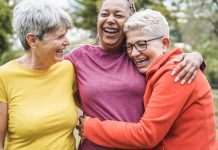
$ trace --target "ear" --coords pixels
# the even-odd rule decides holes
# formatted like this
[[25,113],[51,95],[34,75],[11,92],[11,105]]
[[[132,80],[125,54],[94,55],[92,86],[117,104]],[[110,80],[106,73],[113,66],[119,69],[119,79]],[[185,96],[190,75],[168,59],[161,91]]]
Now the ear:
[[31,48],[35,48],[36,46],[37,39],[36,36],[31,33],[28,33],[26,36],[26,40],[29,45]]
[[168,37],[166,36],[165,35],[162,39],[163,49],[164,53],[168,50],[170,43],[170,41]]

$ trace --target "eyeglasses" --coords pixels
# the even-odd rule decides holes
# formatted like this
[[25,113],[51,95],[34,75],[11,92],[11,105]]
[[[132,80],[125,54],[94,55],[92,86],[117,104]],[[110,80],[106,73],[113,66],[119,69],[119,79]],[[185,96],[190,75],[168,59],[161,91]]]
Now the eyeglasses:
[[135,43],[134,44],[128,43],[125,44],[127,51],[128,54],[131,54],[133,50],[133,48],[134,46],[136,50],[140,52],[148,50],[147,49],[147,44],[148,46],[147,42],[163,38],[163,36],[160,37],[151,39],[142,41],[138,41]]

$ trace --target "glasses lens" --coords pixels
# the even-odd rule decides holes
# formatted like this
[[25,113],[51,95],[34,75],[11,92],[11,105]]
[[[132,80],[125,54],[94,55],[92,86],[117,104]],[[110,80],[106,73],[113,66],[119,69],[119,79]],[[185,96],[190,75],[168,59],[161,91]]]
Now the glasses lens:
[[147,49],[147,45],[146,41],[137,41],[139,42],[135,43],[135,45],[137,49],[137,50],[142,51]]

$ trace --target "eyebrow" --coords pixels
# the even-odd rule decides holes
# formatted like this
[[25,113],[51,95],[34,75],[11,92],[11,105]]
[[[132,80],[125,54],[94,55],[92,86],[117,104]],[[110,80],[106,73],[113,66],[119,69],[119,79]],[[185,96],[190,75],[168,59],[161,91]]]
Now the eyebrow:
[[[116,10],[115,13],[124,13],[125,15],[125,12],[120,10]],[[101,13],[103,11],[109,12],[109,10],[107,9],[103,9],[98,13]]]

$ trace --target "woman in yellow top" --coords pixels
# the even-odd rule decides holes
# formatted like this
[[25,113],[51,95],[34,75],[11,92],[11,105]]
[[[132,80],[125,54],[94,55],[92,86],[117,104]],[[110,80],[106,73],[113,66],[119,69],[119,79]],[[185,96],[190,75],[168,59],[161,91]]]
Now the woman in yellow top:
[[75,83],[75,75],[73,66],[69,61],[63,60],[64,56],[63,51],[69,43],[66,34],[71,25],[71,18],[64,10],[55,5],[40,0],[36,1],[32,0],[24,0],[15,7],[13,17],[13,26],[25,50],[25,54],[21,57],[15,60],[13,60],[0,67],[0,150],[6,149],[7,150],[75,150],[75,140],[73,134],[73,130],[76,125],[77,119],[77,113],[75,104],[72,95]]

